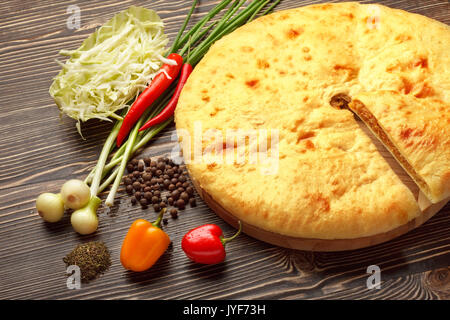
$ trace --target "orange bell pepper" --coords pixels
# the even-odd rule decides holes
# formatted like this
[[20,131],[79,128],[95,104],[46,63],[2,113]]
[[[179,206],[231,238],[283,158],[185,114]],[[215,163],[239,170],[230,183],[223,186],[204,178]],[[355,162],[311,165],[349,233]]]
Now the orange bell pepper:
[[120,260],[124,268],[134,271],[144,271],[150,268],[160,257],[167,249],[171,241],[168,235],[161,229],[160,224],[163,216],[166,209],[164,208],[160,213],[157,219],[153,224],[143,219],[139,219],[134,222],[129,229],[121,248]]

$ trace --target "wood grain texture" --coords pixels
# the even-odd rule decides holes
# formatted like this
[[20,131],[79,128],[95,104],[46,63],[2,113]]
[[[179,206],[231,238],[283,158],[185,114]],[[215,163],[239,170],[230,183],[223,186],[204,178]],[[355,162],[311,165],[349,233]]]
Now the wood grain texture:
[[[218,265],[206,266],[193,264],[185,256],[180,247],[181,238],[191,228],[209,222],[218,224],[227,235],[233,233],[234,229],[219,218],[197,197],[198,207],[186,209],[177,220],[170,220],[165,228],[175,244],[150,271],[137,274],[124,271],[118,260],[122,240],[130,224],[137,218],[155,219],[156,214],[150,209],[144,211],[130,205],[128,196],[124,192],[120,193],[117,206],[110,210],[101,207],[99,231],[92,236],[79,236],[73,232],[67,216],[57,224],[46,224],[37,215],[34,208],[35,197],[43,191],[56,192],[65,180],[72,178],[84,178],[94,164],[111,124],[105,122],[91,121],[83,125],[84,141],[77,134],[72,120],[65,118],[60,122],[56,107],[47,91],[59,68],[55,61],[60,49],[74,49],[97,27],[118,12],[134,4],[157,10],[165,22],[168,35],[173,38],[189,8],[190,1],[175,0],[137,1],[49,1],[11,1],[0,2],[0,285],[0,299],[242,299],[317,299],[326,298],[349,299],[449,299],[450,285],[450,205],[446,205],[440,212],[422,226],[394,240],[368,248],[342,252],[308,252],[276,247],[243,235],[229,244],[226,262]],[[78,290],[66,289],[65,266],[61,259],[78,244],[93,239],[105,241],[112,253],[112,267],[105,275]],[[380,1],[389,6],[421,14],[450,24],[450,4],[447,0],[405,1]],[[171,138],[174,127],[170,126],[159,135],[145,148],[144,155],[156,156],[168,154],[176,144]],[[66,29],[67,6],[76,3],[81,9],[81,30]],[[366,270],[369,265],[378,265],[381,269],[381,290],[368,290],[366,284],[368,276]],[[218,1],[202,0],[195,13],[191,26]],[[283,0],[276,10],[291,8],[320,1]]]

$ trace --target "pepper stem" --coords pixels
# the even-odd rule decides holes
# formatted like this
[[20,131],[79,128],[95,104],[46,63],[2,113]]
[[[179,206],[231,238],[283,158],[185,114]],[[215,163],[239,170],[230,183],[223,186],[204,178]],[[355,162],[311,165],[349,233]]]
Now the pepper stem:
[[232,236],[228,238],[225,238],[221,237],[220,239],[222,243],[222,244],[224,247],[226,243],[233,240],[234,239],[241,233],[242,229],[242,225],[240,219],[238,222],[239,226],[239,228],[237,232]]
[[160,212],[157,219],[152,223],[153,226],[159,228],[161,228],[161,223],[163,216],[166,211],[166,208],[163,208]]

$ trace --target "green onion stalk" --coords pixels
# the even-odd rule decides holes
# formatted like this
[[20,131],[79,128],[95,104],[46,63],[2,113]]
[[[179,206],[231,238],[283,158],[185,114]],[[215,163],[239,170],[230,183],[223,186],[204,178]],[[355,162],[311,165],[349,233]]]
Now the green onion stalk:
[[[203,57],[209,49],[216,41],[259,16],[270,13],[280,0],[253,0],[243,9],[246,0],[222,0],[187,32],[185,31],[197,4],[199,0],[194,0],[183,24],[176,36],[167,54],[178,52],[186,62],[194,67]],[[91,185],[91,197],[96,196],[110,186],[111,188],[105,203],[109,206],[113,205],[115,196],[120,185],[128,160],[154,137],[173,121],[173,117],[142,132],[138,131],[142,124],[159,114],[168,103],[175,89],[177,81],[176,80],[168,90],[151,105],[133,128],[127,140],[120,148],[115,149],[115,141],[125,113],[116,116],[117,121],[106,140],[96,165],[86,178],[85,182]],[[221,11],[225,11],[220,18],[212,21]],[[262,10],[270,4],[266,11]]]

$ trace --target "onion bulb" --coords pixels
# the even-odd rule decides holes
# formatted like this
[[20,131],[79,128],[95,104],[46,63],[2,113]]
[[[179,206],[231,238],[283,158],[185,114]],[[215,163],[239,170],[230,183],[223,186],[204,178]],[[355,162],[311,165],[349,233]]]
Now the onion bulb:
[[50,222],[55,222],[60,221],[64,214],[64,204],[62,198],[60,194],[48,193],[43,193],[37,198],[36,203],[36,207],[39,214],[45,221]]
[[90,234],[96,231],[98,226],[98,218],[96,212],[102,200],[95,196],[91,198],[91,199],[86,206],[73,212],[71,216],[71,224],[75,231],[83,235]]
[[61,189],[61,196],[65,204],[68,208],[76,210],[82,208],[87,205],[91,197],[90,193],[90,189],[84,181],[73,179],[64,183]]

